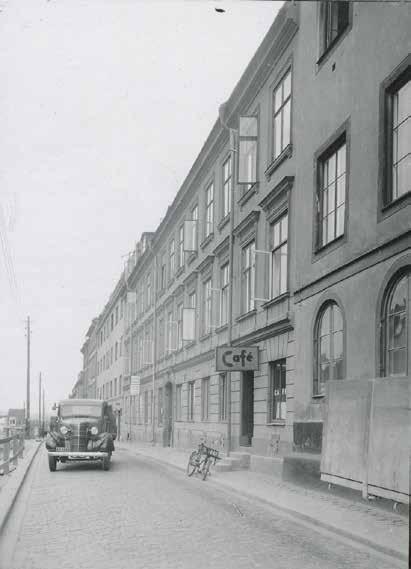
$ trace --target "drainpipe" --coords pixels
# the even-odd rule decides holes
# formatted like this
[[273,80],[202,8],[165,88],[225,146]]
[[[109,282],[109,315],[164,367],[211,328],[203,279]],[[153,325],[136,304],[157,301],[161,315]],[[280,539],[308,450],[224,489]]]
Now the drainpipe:
[[[229,293],[228,316],[227,342],[228,346],[232,346],[233,310],[233,278],[234,272],[233,268],[234,252],[234,216],[235,204],[234,200],[235,196],[236,162],[236,154],[235,143],[237,131],[228,127],[227,123],[224,120],[224,109],[226,102],[219,109],[219,118],[223,127],[229,131],[230,139],[231,165],[231,172],[230,207],[230,223],[229,246]],[[232,372],[228,371],[226,374],[227,382],[227,438],[226,453],[228,458],[230,456],[231,448],[232,423],[231,400],[231,394]]]

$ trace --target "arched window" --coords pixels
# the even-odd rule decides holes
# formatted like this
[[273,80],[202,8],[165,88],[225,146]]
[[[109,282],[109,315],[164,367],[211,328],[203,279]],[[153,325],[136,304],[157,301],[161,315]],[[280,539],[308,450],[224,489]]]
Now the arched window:
[[406,376],[411,368],[410,359],[410,350],[411,336],[410,323],[411,319],[410,315],[411,283],[411,267],[408,267],[394,278],[387,290],[386,298],[383,304],[383,310],[381,322],[382,340],[382,376]]
[[344,326],[342,313],[336,302],[328,302],[321,308],[316,322],[314,338],[314,364],[313,395],[323,395],[325,391],[325,384],[328,380],[341,379],[345,376],[344,333]]

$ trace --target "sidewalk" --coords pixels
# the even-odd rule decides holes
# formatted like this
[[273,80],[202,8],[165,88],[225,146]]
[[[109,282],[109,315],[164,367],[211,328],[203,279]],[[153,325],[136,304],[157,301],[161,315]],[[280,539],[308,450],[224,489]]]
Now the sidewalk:
[[[408,537],[409,526],[407,516],[380,509],[365,501],[355,501],[321,490],[298,486],[275,477],[244,470],[237,470],[228,472],[212,472],[211,482],[223,486],[244,496],[272,506],[286,514],[291,515],[303,522],[313,523],[320,527],[402,561],[408,561]],[[190,451],[158,447],[147,444],[122,441],[117,443],[117,449],[136,453],[166,464],[185,472]]]
[[41,444],[41,442],[31,439],[25,441],[25,445],[22,458],[18,460],[17,467],[13,467],[8,475],[0,476],[0,535],[2,531],[16,498],[34,458]]

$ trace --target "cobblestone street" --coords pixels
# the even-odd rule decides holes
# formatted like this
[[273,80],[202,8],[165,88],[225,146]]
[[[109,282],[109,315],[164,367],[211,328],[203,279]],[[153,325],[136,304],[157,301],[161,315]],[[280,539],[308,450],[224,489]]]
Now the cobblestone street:
[[103,472],[99,465],[83,464],[59,465],[56,473],[49,472],[44,448],[38,453],[24,488],[6,529],[1,552],[1,569],[69,569],[184,568],[188,567],[224,569],[261,568],[291,569],[302,566],[306,569],[358,568],[391,569],[395,565],[364,550],[354,549],[348,544],[299,524],[267,507],[261,506],[195,478],[188,478],[176,470],[121,451],[116,451],[110,472]]

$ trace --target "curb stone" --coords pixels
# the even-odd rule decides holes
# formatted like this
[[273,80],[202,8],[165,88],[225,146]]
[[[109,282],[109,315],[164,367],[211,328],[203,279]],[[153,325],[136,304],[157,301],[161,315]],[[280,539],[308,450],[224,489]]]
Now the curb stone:
[[18,463],[17,467],[13,472],[13,476],[0,492],[0,538],[2,533],[17,497],[35,457],[43,442],[37,442],[28,453],[28,455],[24,463]]
[[[328,523],[323,522],[317,518],[279,505],[274,501],[260,497],[246,490],[242,489],[240,493],[248,498],[263,504],[273,507],[286,514],[307,523],[313,524],[321,528],[360,544],[368,547],[378,552],[403,562],[408,562],[408,556],[394,549],[379,544],[371,540]],[[161,463],[185,473],[185,467],[173,463],[161,458],[152,456],[149,454],[145,454],[143,449],[131,449],[119,446],[119,450],[123,450],[127,452],[133,452],[138,455],[156,462]],[[211,482],[214,484],[225,487],[235,493],[240,492],[227,481],[217,480],[214,478]]]

